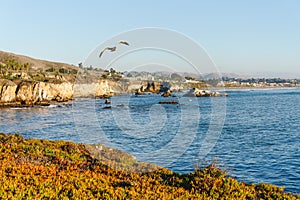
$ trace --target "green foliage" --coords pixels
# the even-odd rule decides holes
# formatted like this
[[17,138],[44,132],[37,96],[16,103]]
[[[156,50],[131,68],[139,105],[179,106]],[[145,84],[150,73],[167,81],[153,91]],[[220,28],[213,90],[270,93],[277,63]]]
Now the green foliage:
[[24,139],[19,135],[6,135],[0,133],[0,199],[299,199],[300,195],[293,195],[288,193],[284,193],[284,189],[268,184],[248,185],[244,183],[240,183],[229,177],[222,171],[213,164],[189,174],[178,174],[163,168],[155,168],[156,170],[149,173],[140,172],[136,173],[118,170],[113,170],[106,161],[116,164],[117,161],[121,163],[125,161],[124,167],[137,167],[138,170],[149,166],[150,164],[140,163],[132,159],[129,154],[103,146],[100,151],[95,145],[85,145],[62,141],[52,141],[33,139]]
[[5,64],[0,64],[0,78],[9,79],[9,80],[20,79],[21,77],[21,72],[25,71],[27,72],[30,68],[31,67],[30,63],[27,63],[21,64],[18,62],[12,59],[13,60],[7,60],[6,59]]
[[6,60],[5,62],[5,66],[7,67],[4,67],[8,70],[17,71],[21,71],[23,70],[26,71],[24,70],[28,71],[30,67],[30,63],[27,63],[21,64],[18,62],[14,60]]
[[187,76],[187,77],[184,78],[187,80],[195,80],[195,78]]
[[115,74],[116,72],[116,70],[112,68],[110,68],[110,72],[111,74]]

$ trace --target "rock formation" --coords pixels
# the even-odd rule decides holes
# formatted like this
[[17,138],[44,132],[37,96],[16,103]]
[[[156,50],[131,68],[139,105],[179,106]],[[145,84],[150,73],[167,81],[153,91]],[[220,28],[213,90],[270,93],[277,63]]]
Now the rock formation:
[[202,90],[197,88],[193,88],[193,89],[189,91],[189,92],[184,95],[186,97],[213,97],[228,96],[226,93],[222,94],[220,92],[208,90]]
[[54,83],[48,82],[26,81],[21,81],[19,80],[13,81],[2,79],[0,79],[0,106],[19,106],[40,105],[44,105],[50,102],[65,102],[73,99],[79,97],[99,97],[104,96],[106,97],[114,95],[114,91],[109,80],[99,80],[98,83],[82,84],[75,84],[71,82],[66,82]]
[[172,91],[168,90],[161,95],[164,97],[170,97],[171,93],[171,92]]
[[173,101],[160,101],[159,104],[180,104],[176,101],[172,100]]
[[135,94],[137,95],[141,95],[147,93],[159,93],[160,85],[158,83],[154,82],[148,82],[145,84],[146,83],[142,83],[142,85],[137,89],[136,90]]
[[108,99],[106,99],[105,102],[105,104],[111,104],[110,100]]
[[[162,83],[156,82],[145,82],[147,83],[142,83],[142,85],[137,89],[136,90],[135,94],[137,95],[141,95],[147,93],[152,93],[157,94],[163,92],[165,92],[170,89],[168,88],[170,87],[166,88],[165,87]],[[162,90],[163,89],[165,90]]]

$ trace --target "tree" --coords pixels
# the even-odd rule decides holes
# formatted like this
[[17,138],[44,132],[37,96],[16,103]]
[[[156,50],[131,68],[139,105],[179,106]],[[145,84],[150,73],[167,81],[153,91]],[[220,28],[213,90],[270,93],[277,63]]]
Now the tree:
[[23,69],[27,71],[28,71],[30,67],[30,63],[26,63],[24,64],[23,65]]
[[195,78],[191,77],[185,77],[186,80],[195,80]]
[[117,71],[112,68],[110,68],[110,72],[111,74],[115,74],[116,72]]

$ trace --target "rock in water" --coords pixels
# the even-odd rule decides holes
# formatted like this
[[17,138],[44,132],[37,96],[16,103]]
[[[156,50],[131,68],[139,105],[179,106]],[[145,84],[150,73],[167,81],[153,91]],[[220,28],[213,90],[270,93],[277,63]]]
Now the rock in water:
[[171,93],[171,92],[172,91],[168,90],[161,95],[164,97],[169,97]]
[[110,100],[108,99],[106,99],[105,102],[105,104],[111,104]]
[[135,95],[142,95],[143,94],[141,90],[142,89],[138,89],[135,93]]
[[161,101],[163,102],[159,102],[159,104],[180,104],[176,101],[166,101],[168,102]]
[[208,90],[202,90],[197,88],[193,88],[193,89],[188,92],[188,93],[183,96],[188,97],[193,97],[191,96],[198,97],[216,97],[227,96],[229,95],[225,93],[223,94],[219,93],[221,92],[215,92]]

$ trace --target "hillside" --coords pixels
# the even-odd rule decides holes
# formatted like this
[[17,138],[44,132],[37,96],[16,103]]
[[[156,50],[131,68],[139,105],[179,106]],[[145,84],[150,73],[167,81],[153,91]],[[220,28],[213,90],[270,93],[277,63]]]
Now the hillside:
[[78,69],[79,68],[73,65],[63,63],[48,61],[37,59],[22,55],[19,55],[12,53],[1,51],[0,52],[0,63],[4,64],[9,60],[13,60],[23,65],[28,62],[30,66],[30,70],[40,71],[38,70],[44,71],[54,70],[53,71],[60,69],[63,69],[75,72],[77,72]]

